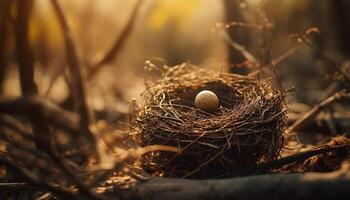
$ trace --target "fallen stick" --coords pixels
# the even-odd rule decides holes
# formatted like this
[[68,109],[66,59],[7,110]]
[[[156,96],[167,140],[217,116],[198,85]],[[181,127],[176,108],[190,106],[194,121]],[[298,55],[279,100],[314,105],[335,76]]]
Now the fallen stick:
[[29,97],[22,98],[12,99],[0,97],[0,112],[25,116],[29,118],[33,118],[39,115],[46,121],[58,127],[66,129],[73,131],[78,131],[80,126],[80,117],[76,114],[72,112],[63,109],[48,101],[42,99],[42,98],[33,96]]
[[307,112],[290,126],[288,128],[286,131],[287,134],[302,128],[311,123],[318,115],[323,109],[336,103],[343,100],[349,100],[350,98],[350,93],[338,92],[333,95],[322,101]]
[[335,146],[325,145],[321,146],[313,149],[297,153],[293,155],[285,157],[265,163],[260,164],[252,167],[245,170],[238,174],[245,176],[253,174],[260,174],[270,170],[279,168],[284,166],[285,165],[298,162],[302,162],[314,156],[330,152],[344,149],[349,148],[349,144],[344,144]]
[[33,186],[26,183],[19,182],[17,183],[11,182],[13,183],[0,183],[0,190],[21,190],[25,189],[36,190],[40,190],[40,188],[36,187]]
[[42,188],[44,190],[49,191],[60,197],[64,199],[80,199],[78,195],[70,190],[66,188],[51,184],[46,182],[41,178],[37,176],[29,170],[22,168],[18,165],[0,156],[0,164],[5,166],[10,170],[11,170],[21,177],[30,185],[34,187]]
[[178,179],[154,178],[136,185],[130,189],[128,198],[133,199],[159,199],[173,200],[180,199],[184,200],[191,199],[198,199],[205,200],[214,199],[218,200],[225,199],[242,199],[247,200],[252,199],[268,199],[272,200],[277,199],[289,200],[300,199],[316,199],[321,200],[350,199],[350,173],[344,173],[335,172],[326,174],[316,173],[294,174],[285,174],[265,175],[215,180],[198,180]]

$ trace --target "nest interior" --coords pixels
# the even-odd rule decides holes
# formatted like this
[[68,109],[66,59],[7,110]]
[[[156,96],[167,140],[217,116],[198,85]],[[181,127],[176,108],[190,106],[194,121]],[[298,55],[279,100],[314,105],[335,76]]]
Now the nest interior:
[[[161,79],[149,86],[143,95],[145,101],[134,127],[138,130],[138,138],[141,146],[159,144],[177,147],[181,153],[165,152],[155,152],[145,155],[142,160],[142,164],[146,171],[172,177],[184,177],[201,179],[206,178],[215,178],[231,176],[250,166],[277,158],[283,145],[283,132],[285,125],[284,101],[285,97],[284,93],[272,87],[270,81],[260,81],[255,78],[227,73],[221,73],[185,64],[168,68]],[[194,107],[195,96],[202,90],[209,90],[215,93],[219,99],[220,107],[213,113],[208,113]]]

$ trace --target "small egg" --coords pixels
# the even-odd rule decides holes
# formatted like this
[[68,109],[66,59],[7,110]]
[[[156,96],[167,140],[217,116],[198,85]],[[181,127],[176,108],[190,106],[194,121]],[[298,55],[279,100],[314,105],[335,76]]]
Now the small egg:
[[195,107],[204,111],[212,113],[213,112],[218,108],[219,104],[219,100],[217,96],[214,92],[208,90],[204,90],[200,92],[199,92],[195,98]]

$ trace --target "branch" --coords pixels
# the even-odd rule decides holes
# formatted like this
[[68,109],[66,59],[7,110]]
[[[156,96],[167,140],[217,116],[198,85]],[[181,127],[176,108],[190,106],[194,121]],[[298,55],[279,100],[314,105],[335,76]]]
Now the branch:
[[114,44],[110,50],[103,56],[101,60],[96,63],[91,69],[88,74],[88,79],[90,79],[97,74],[98,71],[101,70],[102,66],[112,61],[118,56],[121,49],[122,49],[123,45],[127,39],[131,32],[135,23],[135,20],[139,9],[141,4],[142,4],[143,0],[137,0],[136,4],[134,7],[130,17],[124,28],[121,33],[115,40]]
[[[247,20],[240,7],[240,3],[238,1],[226,0],[222,0],[225,22],[225,28],[238,27],[234,29],[227,29],[227,33],[225,36],[224,40],[230,39],[234,40],[238,44],[245,44],[245,46],[249,46],[251,41],[251,36],[250,38],[249,32],[247,28],[255,28],[255,26],[251,24],[246,24]],[[249,54],[242,54],[245,50],[236,45],[231,48],[229,46],[233,44],[231,41],[228,45],[228,53],[227,51],[228,57],[227,61],[230,65],[236,63],[241,63],[245,61],[244,57]],[[231,68],[230,71],[232,72],[245,73],[245,68]]]
[[3,156],[0,156],[0,163],[1,165],[5,165],[9,169],[13,171],[22,178],[26,181],[34,186],[36,186],[48,191],[49,191],[64,199],[79,199],[79,197],[75,194],[67,189],[58,186],[52,185],[43,181],[37,176],[31,172],[11,162],[6,159],[3,158]]
[[72,83],[71,92],[73,95],[74,99],[77,104],[79,108],[81,120],[80,123],[81,132],[85,134],[88,138],[96,150],[97,148],[95,135],[96,129],[91,128],[94,125],[95,121],[91,111],[88,106],[86,92],[86,73],[83,64],[78,56],[77,50],[74,44],[74,40],[66,19],[62,10],[57,0],[51,0],[53,7],[58,19],[63,32],[65,44],[69,70],[72,76]]
[[[60,170],[63,173],[55,179],[63,178],[63,181],[67,182],[67,179],[70,179],[81,195],[91,200],[102,200],[103,198],[98,196],[86,186],[82,180],[76,174],[76,172],[71,169],[68,162],[62,157],[55,152],[44,152],[33,149],[28,148],[24,145],[14,141],[7,140],[7,138],[3,136],[4,141],[8,142],[7,146],[12,150],[16,149],[17,154],[8,154],[8,156],[4,153],[0,158],[0,162],[2,156],[6,163],[7,162],[14,166],[18,165],[14,162],[17,160],[20,160],[21,165],[21,170],[25,171],[28,169],[33,169],[33,167],[38,167],[38,170],[33,171],[40,171],[41,174],[32,174],[30,180],[34,178],[38,179],[42,183],[41,186],[46,185],[50,183],[50,181],[46,180],[46,177],[57,176],[54,169]],[[26,160],[31,157],[36,159],[33,160]],[[5,158],[10,156],[11,160]],[[33,180],[32,183],[37,184]],[[42,163],[39,166],[38,162]],[[23,153],[18,154],[22,151]],[[28,176],[28,172],[26,175]]]
[[39,190],[39,188],[35,187],[32,186],[26,183],[22,183],[18,182],[20,183],[0,183],[0,190],[19,190],[28,189],[35,190]]
[[44,100],[38,97],[31,97],[12,99],[8,99],[0,96],[0,112],[11,114],[22,115],[27,117],[30,119],[34,118],[37,116],[41,116],[42,119],[47,122],[55,125],[58,127],[66,129],[73,131],[78,131],[79,129],[80,119],[78,115],[69,111],[62,109],[54,104]]
[[64,160],[60,155],[54,154],[50,154],[50,155],[56,163],[59,168],[68,176],[79,190],[81,194],[88,198],[88,199],[95,200],[103,200],[104,198],[98,195],[94,192],[89,189],[82,181],[79,177],[77,177],[73,171],[69,168]]
[[247,169],[240,173],[240,175],[244,175],[245,176],[253,174],[260,174],[266,172],[270,170],[279,168],[284,166],[285,165],[298,162],[302,162],[312,157],[317,155],[339,150],[349,148],[349,144],[341,144],[343,145],[332,146],[328,145],[324,145],[313,149],[297,153],[293,155],[285,157],[265,163],[260,164]]
[[16,33],[15,31],[16,41],[16,51],[18,60],[20,77],[20,83],[21,87],[22,95],[29,95],[36,94],[37,90],[36,85],[34,81],[34,62],[28,39],[28,35],[29,21],[31,11],[33,3],[33,0],[27,0],[25,1],[17,1],[18,8],[17,9],[17,22],[15,27]]
[[[16,50],[18,59],[20,79],[21,91],[23,96],[26,97],[36,95],[38,94],[37,87],[34,80],[34,60],[32,52],[30,46],[28,38],[29,26],[29,21],[32,8],[33,4],[33,0],[29,0],[23,1],[17,0],[17,7],[18,5],[17,11],[16,32]],[[37,148],[49,150],[54,150],[55,148],[54,140],[50,131],[50,127],[46,124],[41,122],[41,117],[37,115],[37,118],[31,118],[32,125],[33,131],[35,138],[35,144]]]
[[0,125],[6,126],[11,129],[18,133],[24,138],[29,141],[35,140],[34,139],[32,135],[32,132],[24,125],[16,119],[13,117],[9,115],[4,114],[0,114]]
[[8,14],[8,10],[10,10],[10,1],[6,0],[2,0],[4,1],[0,1],[0,47],[0,92],[2,92],[3,84],[5,77],[6,70],[7,66],[6,58],[5,57],[7,36],[8,35],[7,26],[8,18],[9,18]]
[[331,105],[333,105],[333,104],[343,100],[350,100],[350,93],[349,93],[338,92],[333,95],[322,101],[307,112],[300,118],[291,125],[286,131],[287,134],[300,129],[311,123],[313,123],[312,122],[322,110]]
[[249,52],[244,46],[239,44],[232,39],[226,31],[222,30],[221,29],[220,33],[226,42],[233,48],[243,55],[246,60],[251,62],[256,63],[257,61],[257,60],[254,55]]
[[347,85],[348,87],[350,84],[350,80],[346,73],[340,68],[338,66],[334,61],[327,56],[318,48],[313,44],[310,41],[306,36],[298,35],[293,36],[297,38],[300,40],[305,44],[311,49],[315,52],[332,67],[333,70],[338,73],[342,76],[342,81],[344,81]]
[[272,200],[279,199],[289,200],[298,199],[317,199],[321,200],[350,199],[350,173],[345,173],[334,172],[326,174],[316,173],[294,174],[288,174],[266,175],[214,180],[198,180],[178,179],[154,178],[149,181],[137,184],[130,191],[130,199],[164,199],[168,200],[183,199],[199,199],[203,200],[216,199],[218,200],[223,199],[268,199]]
[[[340,130],[345,130],[350,126],[347,126],[350,117],[350,113],[334,112],[336,113],[321,114],[321,113],[316,117],[311,122],[300,128],[298,128],[298,131],[311,130],[315,131],[316,130],[320,132],[321,133],[329,134],[331,130],[332,133],[340,132],[338,131],[343,132]],[[303,116],[303,114],[289,113],[288,112],[287,119],[288,119],[286,124],[291,125],[294,123],[298,120]],[[338,125],[342,125],[341,127],[337,127]]]

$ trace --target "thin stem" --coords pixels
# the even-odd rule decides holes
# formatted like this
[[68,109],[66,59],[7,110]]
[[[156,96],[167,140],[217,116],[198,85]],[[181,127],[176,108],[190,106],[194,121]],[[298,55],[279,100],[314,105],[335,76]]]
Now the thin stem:
[[322,110],[342,100],[347,99],[345,100],[350,100],[350,94],[348,93],[338,92],[333,95],[325,99],[311,109],[307,112],[301,117],[296,121],[289,127],[288,128],[286,132],[287,134],[306,126],[314,120]]
[[91,110],[90,109],[87,100],[86,90],[86,86],[87,82],[85,69],[79,57],[73,38],[72,34],[65,16],[57,0],[51,0],[53,7],[58,19],[63,33],[65,44],[68,63],[68,68],[72,76],[72,83],[71,92],[73,95],[74,99],[78,106],[81,118],[80,124],[81,126],[81,132],[87,135],[88,138],[94,147],[97,153],[97,142],[95,137],[96,131],[93,127],[95,123],[95,120]]
[[136,17],[143,0],[138,0],[135,5],[129,19],[121,33],[115,40],[114,44],[111,48],[91,69],[88,74],[88,79],[90,79],[94,77],[97,73],[97,72],[101,70],[102,66],[109,63],[115,59],[119,54],[120,50],[122,49],[123,45],[129,36],[132,30],[135,23]]

